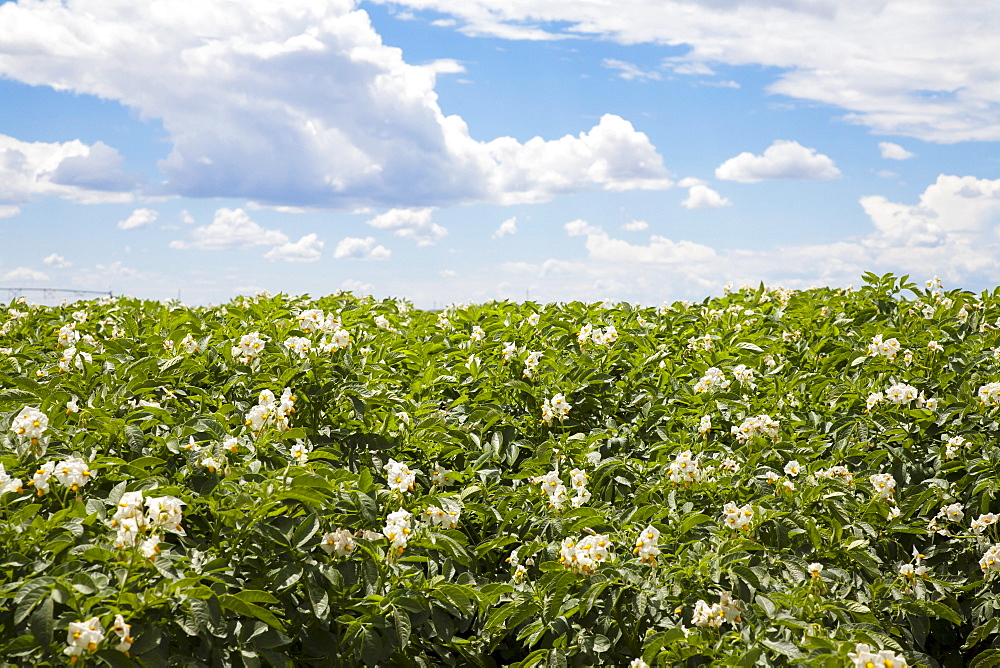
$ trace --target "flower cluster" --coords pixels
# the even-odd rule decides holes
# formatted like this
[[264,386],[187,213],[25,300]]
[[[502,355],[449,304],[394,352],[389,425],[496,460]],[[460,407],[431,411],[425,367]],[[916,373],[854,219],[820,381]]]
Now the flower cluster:
[[695,626],[719,628],[724,622],[735,623],[741,623],[740,608],[729,592],[723,592],[720,596],[720,601],[710,606],[705,601],[700,599],[696,602],[692,618],[692,622]]
[[735,436],[740,443],[744,443],[752,439],[755,435],[759,435],[773,438],[777,437],[780,425],[779,422],[771,418],[766,414],[745,418],[739,427],[734,425],[731,429],[731,433]]
[[11,422],[11,430],[17,435],[29,440],[36,446],[48,427],[48,417],[38,409],[33,407],[24,407]]
[[578,343],[582,346],[589,341],[601,346],[614,343],[618,338],[618,333],[614,325],[608,325],[602,332],[601,328],[594,328],[588,323],[582,327],[577,336]]
[[885,339],[884,341],[881,334],[874,336],[868,347],[868,356],[882,356],[891,360],[895,360],[900,350],[900,344],[897,339],[893,338]]
[[699,458],[692,458],[692,452],[688,450],[678,454],[673,462],[671,462],[668,468],[669,472],[669,480],[674,484],[683,483],[690,484],[710,479],[710,476],[714,469],[712,467],[702,468]]
[[559,561],[567,568],[584,573],[593,574],[600,564],[609,561],[612,556],[610,549],[611,545],[607,535],[589,535],[579,541],[575,541],[571,538],[564,539],[561,545]]
[[289,337],[284,342],[285,347],[291,352],[296,354],[300,357],[307,357],[311,348],[311,341],[305,337]]
[[721,370],[715,367],[710,367],[701,378],[694,386],[694,392],[700,393],[717,390],[725,390],[730,386],[730,382]]
[[908,404],[918,398],[919,394],[916,388],[910,385],[900,383],[891,386],[886,390],[885,397],[888,401],[899,405],[904,404]]
[[0,496],[10,492],[22,493],[23,487],[21,479],[15,478],[11,478],[1,463],[0,465]]
[[816,477],[819,478],[831,479],[840,478],[845,484],[852,485],[854,476],[852,472],[849,469],[842,465],[836,465],[827,469],[821,469],[815,472]]
[[297,317],[298,328],[308,334],[316,331],[333,332],[340,328],[341,324],[340,318],[334,313],[326,314],[320,309],[310,309],[302,311]]
[[431,526],[442,527],[450,529],[457,529],[461,511],[457,508],[443,509],[437,506],[431,505],[424,512],[424,516],[426,520]]
[[251,429],[256,437],[265,427],[273,425],[280,431],[286,431],[290,429],[288,418],[294,411],[295,398],[289,388],[285,388],[279,402],[270,390],[266,389],[261,391],[258,397],[258,403],[249,410],[246,416],[245,425]]
[[338,328],[333,330],[329,339],[324,338],[320,345],[320,349],[325,353],[330,353],[336,350],[344,349],[350,346],[351,342],[351,338],[350,334],[346,329]]
[[998,515],[994,513],[985,513],[987,514],[982,514],[971,523],[970,528],[977,534],[982,534],[990,526],[995,526],[997,523]]
[[744,530],[749,531],[754,514],[753,507],[749,504],[739,507],[733,502],[728,502],[723,509],[723,520],[726,525],[735,530]]
[[848,657],[852,660],[854,668],[868,668],[872,666],[877,666],[880,668],[907,668],[907,663],[904,657],[896,655],[893,651],[885,649],[873,652],[869,645],[862,643],[858,643],[854,652],[848,653]]
[[394,328],[388,320],[384,315],[379,314],[375,316],[373,320],[375,325],[379,328],[387,331],[394,332],[399,332],[395,327]]
[[391,459],[383,468],[387,471],[387,483],[390,489],[403,493],[414,490],[415,476],[415,472],[410,470],[407,465]]
[[350,555],[356,546],[354,538],[349,530],[343,528],[333,532],[328,532],[322,537],[320,546],[327,554],[331,554],[335,553],[341,557]]
[[537,369],[543,353],[540,351],[530,351],[525,359],[525,364],[523,372],[523,376],[527,378],[532,378]]
[[881,473],[879,474],[872,474],[869,479],[875,490],[876,496],[884,500],[888,500],[894,495],[896,482],[893,476],[888,473]]
[[557,419],[561,422],[564,421],[569,412],[571,405],[565,399],[563,393],[558,393],[550,399],[544,399],[542,407],[542,420],[546,425],[551,426],[553,419]]
[[1000,571],[1000,544],[995,544],[989,548],[980,560],[979,563],[983,571],[988,575]]
[[396,549],[399,554],[402,554],[408,542],[408,538],[412,531],[411,518],[411,514],[403,508],[388,515],[385,527],[382,530],[383,535],[391,542],[392,547]]
[[639,535],[633,552],[639,557],[639,561],[651,565],[655,563],[655,559],[659,554],[658,542],[660,537],[660,531],[651,525],[648,525]]
[[105,638],[104,630],[98,618],[94,617],[84,621],[70,622],[67,635],[67,646],[63,653],[70,657],[71,662],[75,663],[84,652],[93,652],[97,650],[98,646]]
[[[536,476],[530,479],[532,483],[541,485],[541,494],[547,497],[550,507],[561,511],[568,496],[568,491],[565,485],[561,482],[558,469],[554,469],[544,476]],[[589,477],[583,470],[575,468],[570,472],[571,485],[576,495],[571,500],[572,507],[579,507],[586,503],[591,498],[591,494],[585,485]]]
[[1000,382],[991,382],[980,387],[978,391],[978,395],[982,404],[993,406],[1000,405]]
[[80,458],[70,458],[57,463],[50,461],[38,468],[31,481],[26,484],[35,487],[37,495],[41,496],[49,491],[51,478],[55,476],[59,483],[75,492],[85,485],[90,479],[92,474],[86,461]]
[[[158,544],[163,541],[159,531],[164,530],[182,535],[186,535],[182,525],[182,507],[185,503],[171,496],[145,498],[142,491],[124,492],[116,505],[116,510],[110,522],[111,527],[117,530],[115,545],[119,550],[133,547],[138,543],[140,552],[147,558],[153,559],[159,551]],[[148,530],[150,535],[144,540],[138,541]]]
[[253,332],[242,336],[236,345],[232,347],[231,352],[234,359],[238,359],[245,364],[249,365],[258,358],[263,350],[268,339],[260,335],[259,332]]

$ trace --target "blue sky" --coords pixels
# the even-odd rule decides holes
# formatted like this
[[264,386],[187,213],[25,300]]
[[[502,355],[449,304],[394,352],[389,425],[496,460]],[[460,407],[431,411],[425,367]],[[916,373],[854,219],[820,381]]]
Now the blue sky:
[[939,274],[949,286],[980,290],[1000,283],[1000,69],[1000,20],[990,2],[964,2],[960,9],[930,0],[793,0],[746,2],[719,0],[415,0],[379,3],[344,0],[134,2],[130,0],[0,1],[0,233],[0,286],[92,289],[210,304],[262,289],[317,296],[340,289],[412,299],[419,307],[492,299],[583,300],[619,299],[650,304],[717,294],[728,281],[791,287],[858,284],[864,271],[907,273],[920,280]]

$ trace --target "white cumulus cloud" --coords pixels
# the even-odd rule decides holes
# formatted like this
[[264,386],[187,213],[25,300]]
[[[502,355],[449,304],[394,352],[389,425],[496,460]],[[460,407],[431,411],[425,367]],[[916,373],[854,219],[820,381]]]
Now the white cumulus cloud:
[[18,267],[4,273],[3,278],[4,281],[48,281],[50,276],[40,271],[26,267]]
[[517,217],[510,217],[502,222],[492,235],[491,238],[496,239],[516,234],[517,230]]
[[600,227],[591,225],[585,221],[578,219],[565,224],[564,228],[569,236],[586,236],[586,249],[591,257],[602,261],[668,264],[703,260],[714,257],[717,253],[710,247],[688,241],[676,241],[657,235],[650,236],[648,245],[633,244],[621,239],[612,238]]
[[881,157],[885,159],[900,160],[905,160],[914,157],[916,155],[897,144],[890,142],[880,142],[878,146],[880,150]]
[[334,259],[387,260],[391,257],[391,251],[383,246],[378,245],[374,237],[361,238],[355,237],[346,237],[339,242],[333,254]]
[[[437,75],[461,72],[464,66],[448,58],[421,65],[407,64],[400,49],[386,45],[354,1],[182,0],[171,3],[135,3],[130,0],[81,0],[74,2],[0,3],[0,77],[116,101],[163,125],[172,146],[169,155],[158,164],[167,182],[147,188],[147,194],[201,197],[238,197],[278,206],[415,208],[482,201],[504,203],[545,201],[564,193],[598,190],[659,189],[670,185],[662,160],[646,136],[621,117],[608,115],[589,130],[557,139],[535,138],[523,143],[507,136],[487,141],[472,137],[463,118],[442,112],[435,89]],[[86,149],[86,160],[53,165],[49,183],[76,190],[122,188],[125,180],[106,175],[117,160],[112,149],[96,145]]]
[[314,232],[303,236],[296,242],[289,242],[276,246],[262,256],[269,261],[281,260],[288,262],[298,262],[305,263],[318,261],[322,256],[322,250],[325,244]]
[[646,230],[649,226],[647,222],[642,220],[634,220],[621,226],[624,231],[633,231],[633,232]]
[[805,147],[794,141],[777,140],[760,155],[744,152],[722,163],[715,171],[715,175],[718,179],[749,183],[775,179],[824,180],[838,177],[840,172],[829,157],[819,153],[814,149]]
[[366,223],[376,228],[392,230],[396,235],[416,241],[418,246],[426,246],[431,245],[448,234],[447,229],[433,222],[432,218],[433,208],[421,208],[417,209],[392,209],[371,219]]
[[443,12],[459,21],[458,29],[469,35],[485,35],[507,39],[579,39],[612,40],[625,45],[646,44],[688,47],[684,57],[668,59],[665,64],[677,73],[706,74],[718,65],[771,67],[776,73],[768,92],[842,108],[848,121],[869,126],[879,133],[909,136],[942,143],[972,140],[993,141],[1000,139],[1000,48],[1000,16],[992,2],[943,3],[937,0],[803,0],[759,1],[621,0],[613,3],[602,0],[531,0],[391,0],[394,4]]
[[117,222],[117,227],[124,230],[133,229],[149,225],[156,221],[158,216],[158,212],[154,210],[144,208],[134,209],[127,219]]
[[169,247],[177,249],[217,250],[230,249],[243,249],[255,246],[278,246],[288,243],[288,237],[279,230],[269,230],[252,221],[243,209],[220,208],[216,211],[211,224],[193,229],[190,234],[191,240],[176,240],[171,242]]
[[[77,140],[65,142],[24,142],[9,136],[0,134],[0,206],[11,215],[17,213],[15,205],[25,203],[37,196],[54,196],[87,204],[96,203],[125,202],[132,199],[131,191],[136,185],[136,180],[120,171],[121,159],[115,150],[99,142],[89,145]],[[3,43],[2,18],[0,19],[0,44]],[[0,4],[0,17],[2,17],[4,6]],[[0,64],[4,60],[0,46]]]
[[706,185],[698,184],[690,187],[688,197],[681,202],[681,205],[689,209],[703,209],[730,206],[731,202],[727,198],[723,197],[717,192]]
[[62,256],[56,253],[52,253],[43,259],[43,263],[56,269],[68,268],[73,264],[68,261]]

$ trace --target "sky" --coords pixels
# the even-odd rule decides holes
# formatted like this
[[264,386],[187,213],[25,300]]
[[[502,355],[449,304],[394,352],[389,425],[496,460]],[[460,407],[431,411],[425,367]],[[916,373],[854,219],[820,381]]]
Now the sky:
[[85,289],[210,305],[262,290],[317,296],[342,291],[408,299],[421,308],[491,300],[662,302],[721,294],[726,283],[796,287],[860,285],[866,271],[942,278],[946,288],[993,289],[1000,281],[1000,17],[992,0],[945,3],[933,0],[331,0],[0,0],[0,288],[49,288],[51,293],[24,292],[35,300]]

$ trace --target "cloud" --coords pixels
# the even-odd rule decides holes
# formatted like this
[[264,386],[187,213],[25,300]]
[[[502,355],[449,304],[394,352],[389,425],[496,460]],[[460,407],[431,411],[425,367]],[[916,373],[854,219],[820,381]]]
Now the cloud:
[[280,260],[288,262],[315,262],[321,258],[324,242],[318,239],[315,233],[302,236],[297,242],[287,242],[268,251],[263,257],[270,261]]
[[617,76],[626,80],[636,80],[641,81],[660,80],[662,77],[660,73],[654,70],[643,70],[634,64],[624,61],[606,58],[601,63],[602,67],[610,69],[618,70]]
[[1000,276],[1000,181],[963,176],[940,175],[935,182],[926,187],[916,203],[895,202],[877,194],[861,198],[859,204],[873,225],[866,233],[821,244],[789,244],[761,250],[756,249],[711,247],[696,242],[651,236],[647,244],[633,244],[611,237],[602,228],[578,219],[564,225],[568,236],[585,238],[585,256],[568,259],[552,258],[538,263],[504,263],[500,268],[530,286],[533,298],[545,300],[593,299],[605,296],[648,303],[681,298],[700,299],[711,292],[718,292],[726,282],[777,285],[798,289],[819,285],[845,286],[859,281],[864,272],[907,274],[919,279],[940,275],[949,285],[997,285]]
[[749,183],[775,179],[824,180],[838,177],[840,172],[828,156],[817,153],[815,149],[803,147],[795,141],[777,140],[760,155],[755,155],[748,152],[744,152],[726,161],[715,170],[715,175],[718,179]]
[[496,239],[516,234],[517,230],[517,217],[512,217],[503,221],[492,235],[491,238]]
[[896,160],[905,160],[916,156],[915,154],[905,149],[901,146],[897,144],[889,142],[880,142],[878,145],[882,158]]
[[25,267],[18,267],[6,272],[2,278],[5,281],[45,281],[49,280],[49,276],[40,271]]
[[647,222],[642,220],[634,220],[621,226],[624,231],[642,231],[647,230],[649,226]]
[[210,225],[196,228],[190,232],[191,241],[176,240],[169,243],[169,247],[177,249],[217,250],[230,249],[243,249],[255,246],[280,246],[288,243],[288,237],[278,230],[268,230],[252,221],[243,209],[220,208],[215,213],[213,221]]
[[569,236],[585,236],[587,249],[591,257],[602,261],[623,262],[631,262],[647,264],[674,264],[716,257],[715,251],[707,246],[688,241],[675,242],[662,236],[652,235],[648,245],[636,245],[620,239],[611,238],[602,228],[591,225],[585,221],[578,219],[565,224],[564,228]]
[[386,229],[393,230],[396,235],[416,241],[418,246],[425,246],[432,245],[448,234],[446,229],[432,221],[433,208],[423,208],[419,209],[392,209],[369,220],[367,224],[378,229]]
[[731,202],[714,190],[705,185],[700,184],[689,187],[689,196],[681,202],[681,205],[689,209],[703,209],[730,206]]
[[149,225],[156,221],[158,215],[158,211],[142,208],[133,210],[129,217],[116,223],[118,228],[124,230],[133,229]]
[[649,44],[689,48],[682,58],[666,61],[676,73],[704,74],[716,66],[765,66],[775,73],[769,92],[844,109],[846,120],[868,126],[878,133],[909,136],[936,142],[1000,140],[1000,71],[996,69],[998,17],[991,3],[964,3],[959,7],[934,0],[882,0],[878,2],[821,0],[751,1],[627,0],[611,3],[601,0],[535,0],[528,2],[494,0],[392,0],[413,9],[436,10],[459,20],[463,33],[511,39],[565,38],[611,40],[624,45]]
[[342,289],[353,293],[365,295],[366,294],[370,294],[374,287],[373,284],[351,279],[347,279],[341,285]]
[[346,237],[339,242],[333,254],[334,259],[387,260],[391,257],[391,250],[387,249],[381,245],[376,245],[376,241],[374,237],[361,238],[353,237]]
[[[274,206],[414,208],[478,202],[508,203],[545,201],[563,194],[596,190],[661,189],[670,186],[662,160],[646,136],[620,117],[609,115],[589,130],[557,139],[534,138],[523,143],[507,136],[484,141],[472,137],[463,118],[442,112],[435,89],[437,75],[463,71],[460,63],[444,58],[421,66],[406,63],[401,50],[384,44],[367,15],[350,0],[273,2],[256,0],[235,3],[221,0],[138,6],[128,0],[76,3],[0,3],[0,77],[116,101],[148,119],[159,119],[172,144],[169,155],[157,164],[167,181],[145,187],[145,194],[199,197],[241,197]],[[52,167],[48,182],[77,193],[124,187],[130,180],[112,169],[120,162],[112,148],[80,145],[74,154],[87,158]],[[500,31],[509,37],[530,35],[534,29],[523,26]]]
[[52,253],[43,259],[43,263],[56,269],[68,268],[73,264],[68,261],[62,256],[56,253]]
[[[116,151],[100,142],[91,145],[75,140],[61,143],[24,142],[6,135],[0,135],[0,205],[6,213],[38,196],[54,196],[87,204],[131,201],[135,180],[119,171],[121,160]],[[0,18],[5,7],[0,4]]]
[[0,218],[12,217],[18,215],[21,210],[18,206],[8,205],[0,205]]

